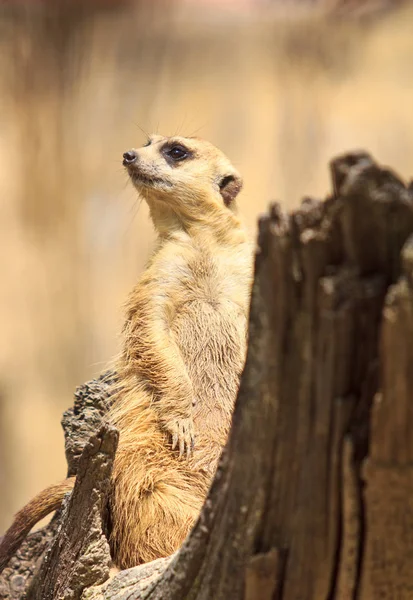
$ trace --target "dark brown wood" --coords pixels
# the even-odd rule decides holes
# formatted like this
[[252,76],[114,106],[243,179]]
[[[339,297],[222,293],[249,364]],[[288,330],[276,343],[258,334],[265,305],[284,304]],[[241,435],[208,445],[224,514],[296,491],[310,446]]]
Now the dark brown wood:
[[389,287],[384,308],[381,335],[381,391],[376,394],[372,412],[370,452],[363,474],[366,483],[365,496],[366,535],[361,588],[362,598],[406,599],[413,598],[413,418],[413,244],[413,237],[409,237],[402,251],[402,274],[396,285]]
[[283,572],[285,565],[285,557],[281,551],[274,549],[267,553],[253,555],[247,563],[245,570],[245,595],[244,600],[273,600],[281,597],[280,583],[283,578]]
[[[227,446],[199,520],[177,555],[125,571],[97,586],[86,580],[97,572],[96,584],[107,576],[107,557],[94,556],[87,564],[81,548],[91,546],[75,516],[84,504],[88,480],[87,451],[82,456],[79,486],[62,517],[62,526],[41,567],[51,584],[34,584],[35,598],[61,597],[88,600],[245,600],[373,600],[381,598],[408,600],[413,597],[413,451],[411,398],[413,387],[413,216],[413,192],[389,170],[381,168],[364,152],[336,158],[331,165],[333,193],[325,202],[306,199],[300,208],[287,216],[276,204],[260,222],[251,306],[248,353]],[[96,519],[95,534],[103,541],[99,499],[91,503]],[[83,442],[71,446],[68,458],[74,473]],[[68,556],[75,558],[67,577]],[[90,478],[100,485],[92,465]],[[73,543],[81,539],[75,553]]]

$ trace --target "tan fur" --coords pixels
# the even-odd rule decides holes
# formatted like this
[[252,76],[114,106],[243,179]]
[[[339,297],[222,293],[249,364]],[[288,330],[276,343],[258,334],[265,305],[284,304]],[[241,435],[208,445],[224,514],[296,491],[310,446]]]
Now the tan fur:
[[[112,529],[110,539],[114,563],[122,569],[172,554],[181,545],[197,518],[214,474],[230,426],[231,416],[245,357],[248,308],[252,269],[252,247],[236,212],[235,198],[242,185],[240,176],[224,155],[208,142],[194,138],[167,138],[152,135],[149,145],[136,151],[137,159],[127,165],[129,174],[138,191],[147,202],[158,237],[156,247],[128,302],[122,355],[116,366],[120,378],[109,419],[119,428],[120,440],[113,471],[110,499]],[[165,148],[184,146],[188,151],[188,158],[175,162],[165,154]]]
[[57,484],[50,486],[41,492],[16,514],[12,525],[1,540],[0,549],[0,573],[3,571],[12,555],[17,551],[24,539],[33,527],[38,521],[59,508],[66,493],[70,492],[73,488],[75,478],[69,478]]
[[[111,507],[113,526],[111,539],[115,563],[123,568],[169,555],[179,548],[196,520],[215,471],[220,454],[227,437],[246,350],[246,336],[252,261],[251,246],[244,228],[235,213],[235,201],[228,209],[217,184],[227,175],[232,175],[236,182],[234,196],[241,186],[239,176],[226,157],[211,144],[199,139],[173,138],[192,151],[194,156],[189,160],[170,167],[162,157],[161,147],[170,140],[156,135],[150,145],[139,150],[137,163],[128,168],[138,190],[148,202],[155,227],[159,235],[156,249],[129,300],[124,335],[124,351],[118,367],[122,387],[111,416],[120,432],[120,442],[115,461]],[[195,446],[189,459],[179,457],[178,452],[171,449],[171,441],[181,424],[183,432],[177,436],[186,452],[191,449],[190,435],[184,431],[195,432]],[[164,178],[173,185],[147,185],[138,179],[141,171],[145,177]]]

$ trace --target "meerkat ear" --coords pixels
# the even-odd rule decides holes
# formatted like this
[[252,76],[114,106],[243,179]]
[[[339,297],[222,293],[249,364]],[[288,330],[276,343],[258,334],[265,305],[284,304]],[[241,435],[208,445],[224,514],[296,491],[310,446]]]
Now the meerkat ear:
[[241,179],[238,175],[230,174],[225,176],[220,180],[219,185],[220,193],[223,199],[225,205],[229,207],[232,203],[242,188],[243,183]]

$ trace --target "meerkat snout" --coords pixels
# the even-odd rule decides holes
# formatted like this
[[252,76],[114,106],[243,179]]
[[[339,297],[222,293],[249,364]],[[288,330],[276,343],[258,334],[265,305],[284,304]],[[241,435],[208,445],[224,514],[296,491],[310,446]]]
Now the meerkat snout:
[[126,151],[123,155],[123,166],[127,166],[134,163],[137,159],[137,153],[133,148],[132,150]]

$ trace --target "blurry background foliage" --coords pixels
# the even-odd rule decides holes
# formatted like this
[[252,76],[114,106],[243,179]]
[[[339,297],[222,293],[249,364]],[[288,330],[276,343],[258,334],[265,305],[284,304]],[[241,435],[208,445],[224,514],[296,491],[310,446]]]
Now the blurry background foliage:
[[0,532],[7,526],[13,513],[35,493],[66,474],[60,416],[71,403],[74,386],[97,375],[118,351],[118,334],[122,318],[121,305],[147,259],[153,237],[146,206],[140,204],[120,164],[123,151],[143,143],[147,132],[204,136],[226,152],[246,179],[240,207],[253,233],[257,216],[274,198],[291,208],[303,195],[324,196],[329,189],[327,161],[336,153],[363,146],[407,177],[413,172],[413,12],[410,3],[397,1],[301,0],[154,1],[4,0],[0,4],[0,257]]

